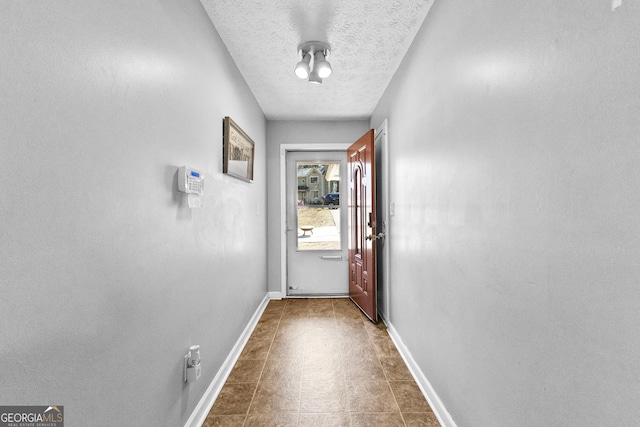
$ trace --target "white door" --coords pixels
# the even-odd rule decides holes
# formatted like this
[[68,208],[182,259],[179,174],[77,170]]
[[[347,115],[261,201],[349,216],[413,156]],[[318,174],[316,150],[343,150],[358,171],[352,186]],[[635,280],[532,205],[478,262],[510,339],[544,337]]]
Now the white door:
[[344,181],[346,174],[346,151],[289,151],[286,156],[287,250],[287,296],[297,296],[348,295],[348,272],[347,221],[345,205],[347,190]]

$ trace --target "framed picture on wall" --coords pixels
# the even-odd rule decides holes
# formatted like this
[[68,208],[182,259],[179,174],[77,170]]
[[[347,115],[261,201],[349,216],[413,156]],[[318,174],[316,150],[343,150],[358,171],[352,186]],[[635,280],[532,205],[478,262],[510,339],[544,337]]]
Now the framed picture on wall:
[[228,116],[224,118],[223,133],[223,173],[243,180],[249,182],[253,182],[254,156],[254,141]]

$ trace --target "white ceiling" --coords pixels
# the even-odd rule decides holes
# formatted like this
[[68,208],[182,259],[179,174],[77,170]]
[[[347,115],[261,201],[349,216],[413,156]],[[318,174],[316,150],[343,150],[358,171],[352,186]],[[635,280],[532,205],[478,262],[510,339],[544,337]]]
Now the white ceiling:
[[[368,119],[373,111],[431,7],[434,0],[200,0],[266,116],[270,120],[335,120]],[[328,58],[334,73],[319,86],[295,77],[294,68],[299,59],[297,47],[301,42],[313,40],[328,42],[331,46],[331,53]]]

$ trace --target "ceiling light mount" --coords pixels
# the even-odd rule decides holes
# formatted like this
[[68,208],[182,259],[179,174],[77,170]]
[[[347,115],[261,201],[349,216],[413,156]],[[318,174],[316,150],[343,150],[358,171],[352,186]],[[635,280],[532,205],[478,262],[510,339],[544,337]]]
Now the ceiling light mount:
[[295,74],[302,79],[309,79],[309,82],[321,84],[323,79],[329,77],[333,71],[330,64],[326,59],[330,53],[330,47],[328,43],[317,41],[309,41],[300,44],[298,47],[298,54],[301,59],[295,67]]

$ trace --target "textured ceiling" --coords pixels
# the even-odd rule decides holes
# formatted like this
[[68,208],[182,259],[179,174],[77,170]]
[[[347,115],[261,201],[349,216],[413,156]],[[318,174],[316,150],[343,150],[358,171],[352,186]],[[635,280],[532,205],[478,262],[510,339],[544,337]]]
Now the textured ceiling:
[[[266,116],[269,120],[340,120],[369,118],[418,31],[434,0],[200,0]],[[312,40],[324,41],[331,45],[331,53],[328,57],[334,73],[319,86],[296,77],[293,71],[299,59],[297,49],[299,43]]]

